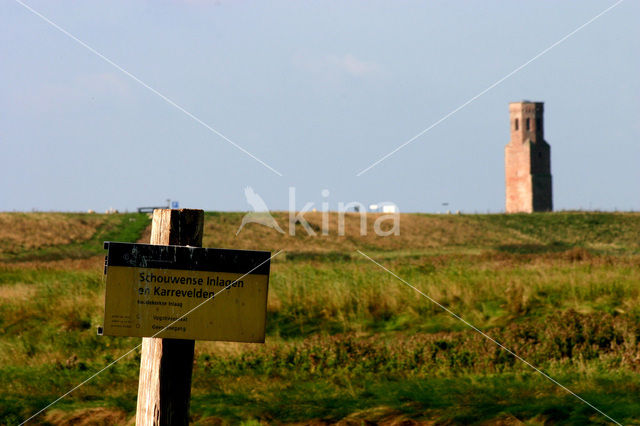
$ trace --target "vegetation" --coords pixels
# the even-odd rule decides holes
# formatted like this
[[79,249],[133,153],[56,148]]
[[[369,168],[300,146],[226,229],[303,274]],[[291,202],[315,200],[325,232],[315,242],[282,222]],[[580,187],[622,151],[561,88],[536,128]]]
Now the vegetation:
[[0,213],[0,262],[11,262],[35,260],[39,261],[69,259],[84,259],[102,253],[102,241],[136,241],[150,223],[147,214],[115,214],[111,215],[56,213]]
[[[311,237],[298,227],[294,237],[251,223],[236,237],[242,214],[212,212],[205,217],[205,246],[285,251],[273,259],[268,302],[267,340],[264,345],[197,341],[191,409],[194,424],[243,423],[343,423],[508,424],[607,424],[610,420],[524,364],[360,254],[365,253],[434,300],[482,330],[622,424],[640,424],[640,286],[640,214],[572,212],[524,215],[402,215],[400,236],[378,237],[373,231],[374,215],[369,215],[367,236],[359,236],[359,216],[347,215],[344,237],[337,235],[337,216],[330,215],[330,235]],[[139,241],[150,223],[147,215],[0,214],[0,424],[18,424],[140,343],[140,339],[96,336],[96,328],[103,320],[102,240]],[[134,416],[140,350],[136,350],[33,420],[33,424],[126,424]],[[306,216],[314,229],[320,229],[321,213]],[[285,213],[276,213],[275,217],[286,231],[289,222]]]

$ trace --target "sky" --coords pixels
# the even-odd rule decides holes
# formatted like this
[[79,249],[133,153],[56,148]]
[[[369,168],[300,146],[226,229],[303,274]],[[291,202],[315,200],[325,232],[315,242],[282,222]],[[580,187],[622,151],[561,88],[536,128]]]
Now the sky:
[[[580,29],[616,1],[225,1],[78,1],[4,0],[0,6],[0,211],[103,211],[109,208],[132,211],[141,206],[161,206],[169,199],[180,201],[180,207],[225,211],[250,211],[244,189],[250,185],[271,210],[301,209],[307,202],[319,209],[324,201],[335,211],[339,202],[394,202],[402,212],[504,212],[504,147],[509,141],[508,102],[526,100],[545,102],[545,138],[550,145],[555,210],[640,210],[640,25],[640,2],[625,0]],[[371,168],[367,168],[417,135],[421,135]]]

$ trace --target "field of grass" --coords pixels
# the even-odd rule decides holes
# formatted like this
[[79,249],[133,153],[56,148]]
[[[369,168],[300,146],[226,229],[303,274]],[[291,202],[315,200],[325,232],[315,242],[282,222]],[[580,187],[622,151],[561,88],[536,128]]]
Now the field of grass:
[[[337,215],[330,216],[330,234],[310,237],[298,224],[295,237],[252,223],[235,237],[243,213],[206,213],[204,246],[285,251],[273,260],[268,303],[266,344],[196,342],[191,411],[193,424],[283,423],[402,424],[610,424],[607,418],[503,350],[360,254],[357,249],[497,340],[623,425],[640,423],[640,214],[567,212],[524,215],[401,215],[399,236],[378,237],[373,231],[374,214],[368,216],[366,236],[359,236],[360,216],[347,214],[344,237],[337,234]],[[1,213],[0,224],[0,424],[17,424],[140,343],[140,339],[96,336],[96,327],[104,321],[103,240],[141,242],[148,234],[149,217],[137,214],[102,215]],[[134,352],[33,420],[32,424],[130,424],[135,413],[139,351]],[[321,229],[321,214],[305,215],[314,230]],[[287,213],[274,214],[280,225],[288,229]]]

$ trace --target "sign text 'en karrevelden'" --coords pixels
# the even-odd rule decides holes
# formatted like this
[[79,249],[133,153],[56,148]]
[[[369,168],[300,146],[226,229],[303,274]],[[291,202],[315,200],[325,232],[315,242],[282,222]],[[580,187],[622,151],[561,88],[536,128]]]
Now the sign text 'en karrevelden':
[[[215,340],[245,342],[264,342],[268,283],[270,264],[270,252],[254,251],[108,242],[104,244],[108,251],[106,262],[106,282],[104,335],[119,336],[150,337],[169,326],[155,337],[201,340]],[[182,316],[202,303],[202,305],[184,317]]]

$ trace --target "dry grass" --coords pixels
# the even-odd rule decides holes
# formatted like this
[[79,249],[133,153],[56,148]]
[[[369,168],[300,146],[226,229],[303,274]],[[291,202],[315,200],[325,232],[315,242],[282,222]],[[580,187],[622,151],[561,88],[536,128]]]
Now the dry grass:
[[52,410],[47,413],[44,420],[47,424],[60,425],[91,426],[131,425],[135,423],[135,419],[131,418],[123,411],[118,409],[97,407],[77,410],[70,412],[59,410]]
[[[286,233],[282,235],[273,229],[257,224],[247,224],[236,237],[244,213],[208,213],[205,219],[203,246],[274,251],[281,249],[287,252],[309,252],[320,253],[337,252],[348,253],[356,250],[393,251],[397,253],[422,252],[445,254],[450,252],[476,254],[483,252],[488,248],[500,250],[507,254],[515,251],[526,252],[563,251],[575,245],[599,251],[610,251],[625,247],[640,247],[640,215],[631,213],[606,214],[556,213],[547,216],[463,215],[442,215],[400,214],[400,235],[377,236],[373,225],[383,214],[366,213],[366,235],[361,235],[361,214],[349,213],[344,215],[344,235],[338,235],[339,215],[335,212],[329,213],[329,235],[321,235],[323,214],[319,212],[305,213],[305,218],[317,235],[311,237],[300,224],[295,226],[295,236],[289,235],[289,212],[273,212],[273,216]],[[86,241],[109,219],[106,215],[43,213],[0,213],[0,254]],[[137,242],[148,242],[150,226],[137,238]],[[388,218],[383,222],[383,229],[388,229],[393,223]]]
[[26,301],[33,297],[36,292],[36,288],[32,286],[25,284],[16,284],[12,285],[6,285],[0,286],[0,303],[4,303],[9,301],[14,302],[21,302]]
[[[366,235],[360,235],[361,215],[354,213],[345,214],[344,235],[338,235],[339,214],[335,212],[328,213],[329,235],[321,235],[323,214],[319,212],[306,213],[304,217],[317,235],[311,237],[300,224],[295,226],[295,236],[289,235],[289,212],[272,212],[273,216],[286,234],[258,224],[247,224],[236,237],[236,232],[242,221],[243,213],[212,213],[207,215],[205,221],[204,246],[275,251],[280,249],[291,252],[352,252],[357,249],[366,250],[405,252],[426,252],[441,253],[454,252],[479,253],[485,249],[492,248],[508,253],[536,253],[562,251],[577,246],[603,252],[625,250],[635,252],[640,251],[640,213],[598,213],[563,212],[544,215],[444,215],[400,214],[400,235],[378,236],[374,229],[374,224],[383,214],[366,213]],[[387,219],[382,222],[382,228],[387,229],[394,223]]]
[[106,215],[69,215],[57,213],[0,213],[0,253],[21,251],[85,241],[95,234],[96,230],[108,220]]
[[101,274],[104,266],[104,256],[94,256],[89,258],[77,259],[70,258],[58,260],[33,260],[16,263],[17,262],[6,262],[0,261],[0,269],[10,271],[35,270],[51,270],[64,271],[85,270],[83,271],[91,270]]
[[[304,217],[317,235],[311,237],[300,224],[295,227],[295,236],[289,235],[289,214],[285,212],[273,212],[274,217],[286,234],[282,234],[273,229],[257,224],[247,224],[238,236],[235,235],[243,215],[239,213],[231,213],[205,219],[204,245],[210,247],[229,247],[244,249],[326,252],[335,251],[355,251],[356,249],[373,248],[377,250],[410,250],[430,249],[461,246],[481,242],[488,245],[499,244],[515,244],[531,242],[531,238],[510,230],[506,231],[496,226],[480,226],[470,219],[459,216],[400,214],[400,235],[377,236],[373,225],[383,214],[370,213],[366,215],[366,235],[361,235],[361,215],[354,213],[345,214],[344,235],[338,235],[338,213],[329,213],[329,235],[321,235],[322,225],[322,213],[318,212],[307,213]],[[386,219],[381,222],[382,230],[388,230],[393,224],[392,220]]]

